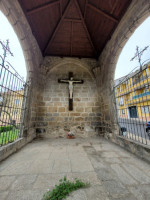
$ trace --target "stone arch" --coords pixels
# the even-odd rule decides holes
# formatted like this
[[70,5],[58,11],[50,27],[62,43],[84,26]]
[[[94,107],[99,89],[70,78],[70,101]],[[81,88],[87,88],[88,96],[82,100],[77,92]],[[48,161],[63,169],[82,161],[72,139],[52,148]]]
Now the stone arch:
[[25,118],[23,135],[27,138],[25,143],[29,142],[31,140],[35,137],[35,128],[34,130],[35,123],[33,119],[35,118],[36,114],[36,104],[39,94],[39,69],[41,62],[42,64],[43,58],[41,52],[37,43],[33,35],[30,27],[19,3],[18,0],[0,0],[0,9],[2,12],[6,17],[12,26],[14,30],[15,31],[20,43],[24,54],[26,66],[27,74],[27,81],[33,84],[29,84],[28,91],[28,97],[29,97],[26,103],[27,108]]
[[106,107],[108,107],[108,109],[104,111],[104,114],[109,118],[112,123],[112,125],[117,123],[116,122],[115,111],[116,113],[115,105],[114,88],[113,90],[114,82],[114,76],[117,62],[120,54],[124,46],[136,29],[150,14],[150,1],[146,0],[133,0],[130,6],[120,22],[117,28],[109,41],[105,47],[99,58],[97,68],[95,68],[95,74],[97,78],[96,77],[97,80],[98,90],[101,95]]
[[[50,74],[53,69],[61,66],[62,65],[70,65],[74,64],[88,72],[88,73],[94,81],[94,78],[95,80],[94,74],[91,69],[91,67],[88,63],[84,62],[81,61],[81,60],[74,58],[64,58],[66,59],[62,58],[57,58],[53,64],[51,64],[51,66],[47,74],[47,76]],[[60,61],[61,59],[61,63]]]
[[[100,70],[103,74],[104,75],[105,73],[105,80],[109,81],[109,82],[114,80],[114,76],[116,65],[117,62],[120,54],[124,46],[128,40],[141,23],[142,24],[147,17],[150,16],[150,2],[147,0],[133,0],[129,8],[124,16],[120,22],[117,28],[109,42],[107,44],[99,58],[99,64]],[[104,66],[108,65],[107,66],[107,67]]]
[[42,55],[38,45],[33,35],[30,27],[22,10],[17,0],[12,1],[8,0],[1,0],[0,3],[0,9],[2,12],[6,17],[12,26],[18,38],[22,48],[24,54],[26,65],[27,74],[27,78],[28,78],[32,75],[28,72],[36,72],[39,67],[41,62],[42,62]]

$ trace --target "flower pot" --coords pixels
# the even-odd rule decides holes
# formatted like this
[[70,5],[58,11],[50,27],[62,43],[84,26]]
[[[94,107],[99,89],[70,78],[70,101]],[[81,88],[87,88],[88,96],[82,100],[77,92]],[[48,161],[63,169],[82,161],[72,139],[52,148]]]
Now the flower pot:
[[70,139],[75,139],[75,136],[71,135],[68,135],[67,138]]

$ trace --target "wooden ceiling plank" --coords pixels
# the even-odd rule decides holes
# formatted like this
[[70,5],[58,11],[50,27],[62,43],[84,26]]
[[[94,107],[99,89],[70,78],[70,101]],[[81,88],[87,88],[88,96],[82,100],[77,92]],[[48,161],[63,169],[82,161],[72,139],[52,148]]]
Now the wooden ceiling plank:
[[79,19],[74,19],[64,18],[64,21],[68,22],[72,22],[81,23],[83,22]]
[[111,15],[113,13],[118,3],[118,0],[116,0],[116,2],[114,4],[110,13]]
[[68,4],[65,10],[63,15],[62,16],[58,24],[53,33],[51,37],[49,37],[48,43],[47,43],[45,48],[44,51],[44,55],[45,55],[48,48],[52,42],[57,32],[57,31],[61,25],[65,17],[66,12],[67,13],[70,3],[71,5],[72,0],[68,3]]
[[85,20],[87,8],[88,0],[85,1],[85,3],[84,14],[84,18]]
[[87,6],[93,10],[104,16],[113,21],[116,23],[120,22],[114,17],[99,9],[92,5],[88,3]]
[[62,17],[62,0],[60,0],[60,14]]
[[78,10],[80,14],[81,20],[85,30],[90,43],[94,51],[94,54],[97,54],[97,52],[95,48],[90,35],[87,28],[82,14],[78,3],[77,0],[75,0],[76,5]]
[[73,21],[71,24],[71,39],[70,52],[71,50],[70,54],[72,57],[73,44]]
[[57,1],[46,3],[48,4],[44,4],[32,9],[27,11],[27,15],[31,15],[40,11],[48,8],[49,7],[54,6],[52,5],[56,5],[61,2],[58,1],[60,0],[55,0]]

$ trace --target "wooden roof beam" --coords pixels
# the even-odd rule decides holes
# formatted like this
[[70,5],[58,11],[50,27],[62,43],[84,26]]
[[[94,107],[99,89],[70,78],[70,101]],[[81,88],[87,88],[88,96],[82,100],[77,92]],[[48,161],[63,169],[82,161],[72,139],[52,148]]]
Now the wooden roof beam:
[[84,19],[85,19],[87,8],[88,0],[85,1],[84,14]]
[[61,2],[59,0],[55,0],[57,1],[47,3],[39,6],[30,10],[27,10],[27,15],[31,15],[45,9],[47,9],[47,8],[52,6],[55,5],[59,4]]
[[90,35],[87,28],[82,14],[78,3],[77,0],[75,0],[76,5],[78,10],[80,14],[81,21],[87,34],[89,41],[94,51],[94,52],[96,56],[97,52],[95,48]]
[[88,3],[87,6],[98,13],[104,16],[114,22],[117,23],[119,22],[116,18],[103,11],[100,9],[99,9],[96,7]]
[[61,24],[65,17],[66,12],[67,13],[69,6],[71,2],[70,0],[60,20],[58,24],[51,37],[49,37],[49,39],[44,50],[44,53],[45,55],[48,48],[51,44],[57,32],[57,31],[59,28]]
[[62,0],[60,0],[60,14],[62,17]]

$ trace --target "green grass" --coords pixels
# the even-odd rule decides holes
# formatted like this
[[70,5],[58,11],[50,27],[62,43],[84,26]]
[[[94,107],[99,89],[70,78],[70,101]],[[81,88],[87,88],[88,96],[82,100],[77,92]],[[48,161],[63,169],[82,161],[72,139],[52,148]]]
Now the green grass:
[[14,141],[18,138],[19,130],[20,129],[13,128],[13,129],[9,131],[3,132],[0,133],[0,145],[2,145],[13,142]]
[[80,180],[76,179],[74,180],[76,181],[71,182],[64,177],[64,179],[59,180],[59,185],[55,185],[55,188],[51,191],[47,191],[49,192],[45,193],[42,199],[43,200],[61,200],[66,198],[69,194],[70,193],[80,188],[85,188],[90,186],[90,183],[85,183]]

